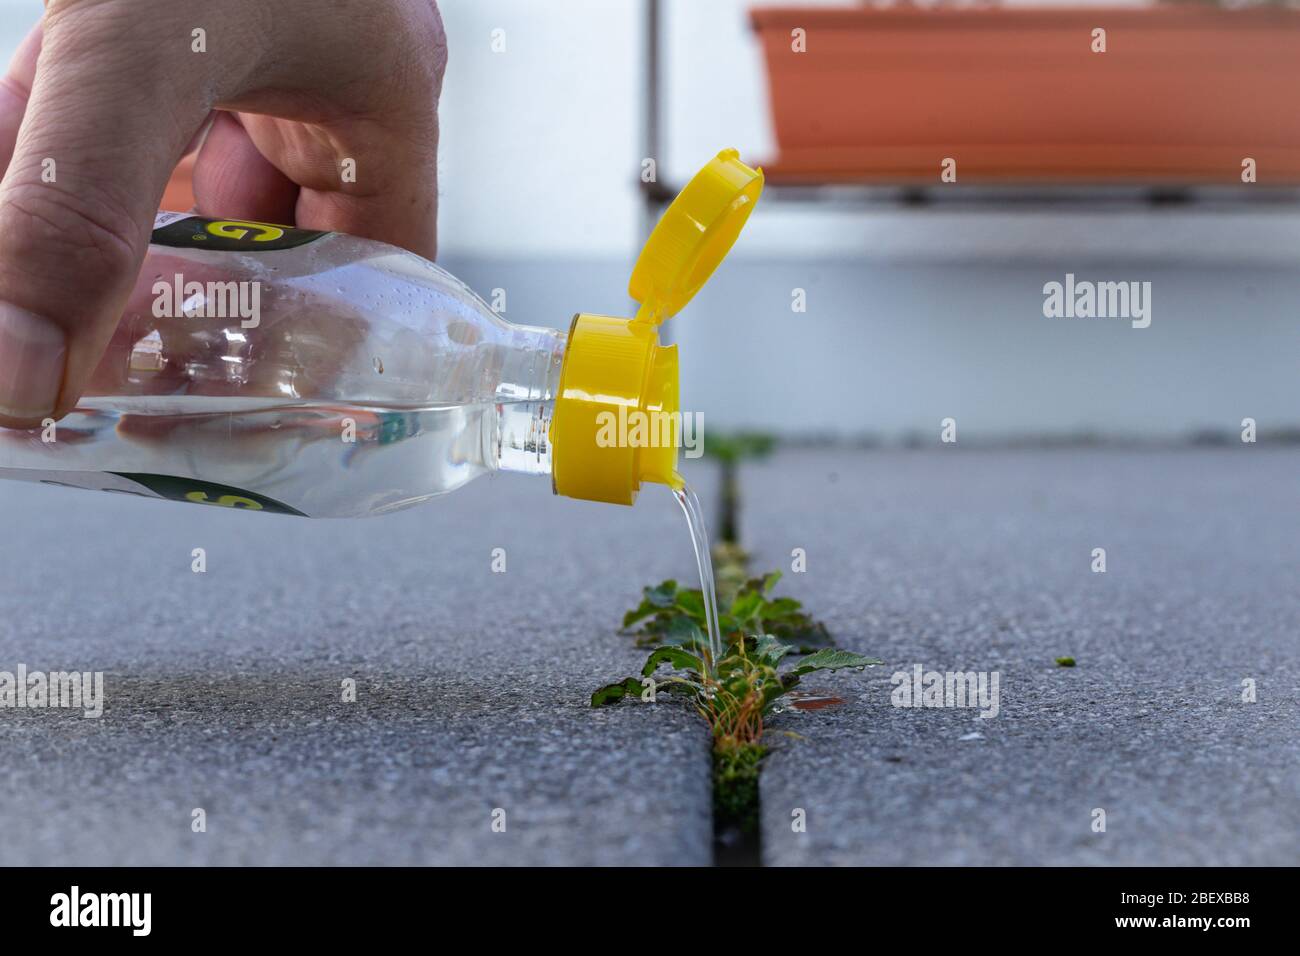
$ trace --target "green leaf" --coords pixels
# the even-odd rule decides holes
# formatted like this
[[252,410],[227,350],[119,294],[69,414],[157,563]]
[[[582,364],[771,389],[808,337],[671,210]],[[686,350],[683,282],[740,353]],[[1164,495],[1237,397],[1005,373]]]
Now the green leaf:
[[675,603],[677,609],[689,615],[699,622],[703,622],[705,618],[705,607],[702,592],[698,589],[682,590],[677,593]]
[[627,612],[623,618],[622,626],[625,630],[638,622],[657,613],[659,609],[647,600],[643,600],[638,607]]
[[785,656],[793,651],[793,648],[781,642],[771,635],[764,634],[758,637],[756,642],[755,653],[762,662],[774,666]]
[[698,674],[703,672],[704,668],[703,663],[699,658],[677,646],[664,646],[656,649],[651,653],[642,669],[642,675],[646,677],[651,676],[663,663],[668,663],[675,669],[693,672]]
[[787,618],[799,613],[802,606],[800,601],[787,597],[782,597],[767,601],[763,609],[762,617],[766,620],[773,620]]
[[660,642],[690,649],[699,649],[707,646],[707,640],[703,630],[694,621],[689,618],[679,616],[671,619],[660,636]]
[[665,639],[664,635],[657,632],[649,631],[644,631],[636,633],[634,643],[637,648],[651,648],[659,646],[663,643]]
[[819,648],[833,644],[833,639],[824,624],[813,620],[802,611],[788,616],[765,621],[765,629],[780,640],[793,646],[800,653],[809,653]]
[[732,653],[724,656],[717,662],[713,675],[721,679],[737,672],[742,672],[749,666],[749,662],[741,655]]
[[770,572],[761,579],[761,592],[765,595],[770,594],[773,589],[783,576],[782,572],[778,570]]
[[641,694],[643,686],[639,678],[629,677],[622,682],[603,686],[593,693],[591,700],[591,707],[601,707],[618,701],[628,696],[637,697]]
[[677,581],[669,579],[654,587],[648,587],[643,590],[646,601],[658,608],[670,608],[676,603],[678,588]]
[[766,716],[775,701],[789,690],[781,676],[778,675],[764,682],[762,690],[763,695],[762,706],[763,712]]
[[731,615],[741,627],[746,622],[752,620],[765,603],[762,594],[758,591],[745,588],[733,601],[730,610]]
[[656,687],[658,692],[665,692],[694,698],[698,698],[704,691],[704,685],[699,682],[676,675],[670,675],[663,678],[656,678]]
[[787,673],[791,676],[798,677],[819,670],[834,670],[851,667],[864,667],[883,663],[882,661],[844,650],[832,648],[825,648],[804,658]]

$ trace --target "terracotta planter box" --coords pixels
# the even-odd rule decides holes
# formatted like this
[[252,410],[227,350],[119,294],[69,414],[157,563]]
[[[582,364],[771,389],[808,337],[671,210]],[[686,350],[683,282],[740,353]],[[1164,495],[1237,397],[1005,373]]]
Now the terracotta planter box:
[[[1285,9],[1226,10],[1183,6],[1142,9],[981,9],[759,8],[750,15],[765,52],[779,157],[764,165],[769,181],[788,183],[863,182],[937,183],[943,158],[957,160],[957,182],[1095,182],[1240,184],[1243,158],[1255,159],[1259,184],[1300,184],[1300,11]],[[1105,28],[1107,52],[1092,53],[1092,30]],[[792,52],[792,30],[806,30],[806,53]]]
[[186,212],[195,206],[193,191],[193,170],[196,156],[191,155],[184,158],[178,166],[169,181],[159,208],[170,211]]

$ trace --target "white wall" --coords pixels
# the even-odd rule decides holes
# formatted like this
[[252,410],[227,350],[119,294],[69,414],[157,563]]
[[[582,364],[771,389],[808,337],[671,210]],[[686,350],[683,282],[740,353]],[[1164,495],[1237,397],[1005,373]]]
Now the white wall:
[[[957,416],[967,437],[1077,431],[1171,437],[1202,427],[1228,428],[1250,415],[1264,428],[1300,425],[1294,367],[1300,344],[1300,214],[1293,208],[988,209],[810,206],[768,200],[761,204],[730,262],[668,331],[683,349],[683,394],[689,408],[706,412],[710,426],[765,425],[784,431],[931,435],[940,416]],[[450,60],[442,111],[442,259],[479,290],[508,289],[511,321],[563,326],[575,310],[623,313],[627,270],[640,241],[642,3],[638,0],[441,0],[450,39]],[[748,26],[747,0],[665,0],[666,154],[659,165],[663,179],[679,181],[724,145],[758,162],[772,152],[761,60]],[[1151,330],[1129,330],[1115,323],[1043,319],[1041,286],[1071,270],[1082,278],[1153,281],[1156,313]],[[0,0],[0,52],[11,50],[40,9],[39,0]],[[808,312],[791,313],[790,294],[795,287],[807,290]],[[506,52],[492,53],[492,30],[505,30]]]
[[[636,254],[640,226],[637,182],[643,157],[642,126],[643,0],[440,0],[452,50],[443,103],[443,235],[447,253],[498,256],[528,255],[626,258]],[[748,21],[752,0],[663,0],[663,122],[665,155],[657,158],[661,181],[679,184],[722,147],[736,147],[749,162],[758,163],[774,154],[761,52]],[[960,242],[946,252],[986,250],[986,237],[1020,225],[1007,219],[972,231],[963,227],[970,217],[929,219],[918,228],[909,212],[762,208],[739,254],[813,256],[861,251],[876,255],[902,229],[896,248],[932,251],[948,238]],[[1144,0],[1048,0],[1037,5],[1142,6]],[[1016,250],[1038,248],[1041,229],[1031,226],[1029,239],[1011,239]],[[851,0],[782,0],[782,5],[853,5]],[[491,52],[492,30],[505,29],[506,53]],[[1075,220],[1066,230],[1087,231],[1087,220]]]
[[[440,0],[451,46],[442,110],[441,246],[447,256],[631,259],[642,238],[638,184],[641,162],[643,0]],[[852,255],[876,259],[1010,259],[1051,250],[1052,254],[1223,255],[1276,261],[1280,250],[1300,248],[1300,216],[1275,214],[1254,219],[1138,209],[1109,216],[1101,226],[1094,213],[1068,209],[1034,214],[787,205],[763,203],[736,254],[812,258]],[[658,157],[661,179],[678,184],[721,147],[735,146],[753,163],[773,155],[761,55],[748,23],[749,0],[664,0],[665,157]],[[0,52],[6,59],[42,7],[40,0],[0,0]],[[494,53],[491,40],[496,29],[504,30],[505,52]]]
[[[441,231],[443,248],[451,255],[625,256],[635,236],[637,219],[638,72],[639,68],[638,0],[566,0],[554,4],[519,0],[444,0],[440,5],[449,36],[449,61],[441,112]],[[505,52],[493,53],[491,39],[495,29],[504,30]]]

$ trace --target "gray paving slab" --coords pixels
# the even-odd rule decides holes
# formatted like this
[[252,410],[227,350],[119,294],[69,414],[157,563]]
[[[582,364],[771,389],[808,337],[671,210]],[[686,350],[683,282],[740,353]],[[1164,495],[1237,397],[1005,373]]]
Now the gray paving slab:
[[[1300,450],[1256,446],[1199,449],[985,451],[956,447],[908,451],[787,452],[745,470],[744,532],[758,566],[789,566],[792,548],[807,549],[807,572],[787,575],[785,588],[826,619],[842,645],[882,657],[885,667],[815,679],[813,685],[847,701],[837,708],[780,714],[768,728],[774,751],[763,775],[763,855],[767,864],[1297,864],[1300,850]],[[987,720],[971,709],[895,707],[893,673],[926,670],[1000,672],[1000,714]],[[1107,572],[1090,570],[1095,547],[1106,548]],[[1245,679],[1255,680],[1257,703],[1242,702]],[[1106,811],[1106,832],[1093,832],[1096,809]],[[806,813],[806,833],[794,832],[795,809]],[[1053,659],[1068,654],[1078,666],[1060,669]]]
[[[684,523],[667,491],[651,488],[632,510],[554,498],[545,480],[500,475],[400,515],[353,521],[311,521],[0,481],[0,669],[104,671],[107,703],[98,720],[59,710],[0,710],[0,760],[6,775],[0,802],[0,864],[702,864],[711,860],[708,734],[684,708],[630,706],[592,712],[587,697],[598,683],[632,673],[639,656],[613,630],[642,585],[694,567]],[[206,549],[207,572],[192,572],[192,548]],[[506,551],[506,573],[491,571],[492,548]],[[194,808],[206,811],[206,833],[191,832]],[[357,681],[357,702],[341,701],[346,677]],[[505,810],[505,833],[491,829],[496,808]]]

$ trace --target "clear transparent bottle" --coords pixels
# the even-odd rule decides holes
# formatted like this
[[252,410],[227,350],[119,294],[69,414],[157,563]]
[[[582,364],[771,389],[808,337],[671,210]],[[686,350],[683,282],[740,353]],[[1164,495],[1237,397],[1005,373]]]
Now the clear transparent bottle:
[[44,481],[316,516],[364,516],[412,506],[496,468],[550,474],[549,424],[563,361],[566,333],[506,323],[455,277],[413,253],[355,237],[181,217],[169,223],[163,218],[120,324],[77,409],[53,429],[0,432],[0,469]]
[[[419,255],[366,239],[265,224],[164,213],[159,216],[146,262],[103,359],[74,412],[45,429],[0,430],[0,476],[247,509],[326,517],[370,516],[413,506],[496,469],[549,476],[560,493],[630,504],[642,480],[673,483],[677,449],[604,447],[596,439],[598,415],[620,409],[677,411],[676,352],[658,345],[657,322],[671,312],[657,307],[637,321],[579,314],[568,331],[509,324],[462,283]],[[681,261],[682,226],[699,246],[700,203],[717,191],[716,183],[689,203],[675,202],[646,248],[665,250],[641,273],[659,286],[683,269],[708,276],[694,251]],[[704,171],[726,160],[730,179],[762,178],[725,152]],[[554,453],[561,434],[570,449],[562,476]]]

